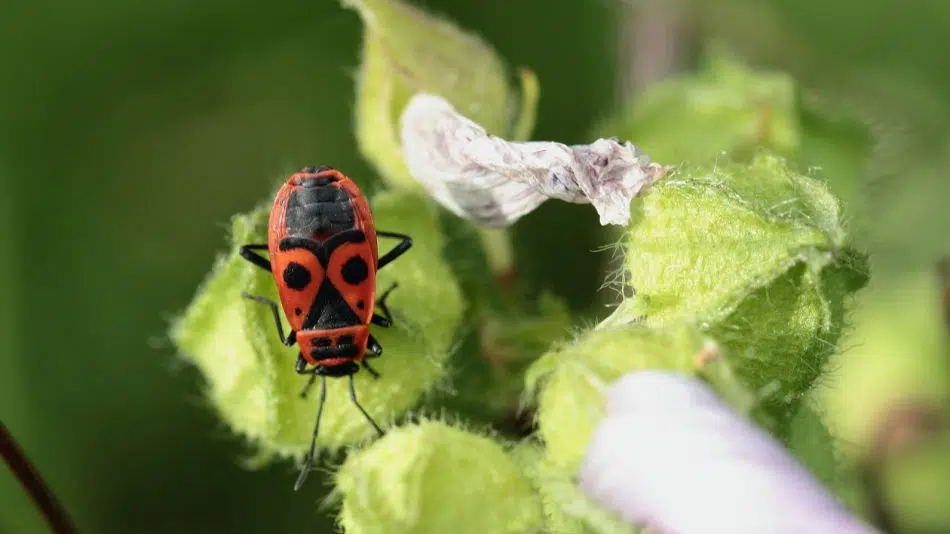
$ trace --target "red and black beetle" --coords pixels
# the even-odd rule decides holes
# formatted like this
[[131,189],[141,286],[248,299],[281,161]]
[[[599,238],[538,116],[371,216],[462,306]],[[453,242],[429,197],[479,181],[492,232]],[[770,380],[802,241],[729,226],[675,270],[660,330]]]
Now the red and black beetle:
[[[260,296],[242,295],[271,307],[280,340],[289,347],[297,343],[300,349],[296,364],[296,373],[311,375],[300,396],[304,398],[318,375],[321,379],[320,401],[309,453],[294,489],[299,489],[311,468],[326,392],[326,377],[350,377],[350,398],[381,436],[382,430],[357,401],[352,377],[361,366],[378,379],[378,373],[367,363],[366,358],[380,357],[384,349],[369,331],[369,324],[390,327],[393,321],[385,302],[395,283],[376,300],[376,272],[406,252],[412,246],[412,239],[407,235],[376,230],[367,200],[354,182],[339,170],[327,166],[303,168],[290,176],[278,192],[269,217],[267,244],[246,244],[239,249],[243,258],[272,273],[276,282],[281,306],[291,326],[290,335],[284,336],[277,303]],[[377,236],[400,239],[400,243],[382,257],[378,256]],[[255,251],[268,250],[269,260]],[[382,314],[374,313],[377,306]]]

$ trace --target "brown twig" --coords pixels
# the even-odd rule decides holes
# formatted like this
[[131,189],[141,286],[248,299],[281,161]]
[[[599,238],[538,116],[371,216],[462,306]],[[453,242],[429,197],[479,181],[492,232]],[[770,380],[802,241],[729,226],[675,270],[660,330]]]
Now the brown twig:
[[61,505],[57,500],[36,469],[19,446],[4,424],[0,421],[0,454],[11,471],[26,490],[42,513],[54,534],[73,534],[77,532],[74,525]]

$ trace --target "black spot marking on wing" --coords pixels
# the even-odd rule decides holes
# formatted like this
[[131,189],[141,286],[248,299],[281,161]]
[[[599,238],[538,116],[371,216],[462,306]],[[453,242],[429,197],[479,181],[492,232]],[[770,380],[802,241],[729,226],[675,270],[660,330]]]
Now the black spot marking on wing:
[[368,266],[364,259],[357,254],[346,261],[341,270],[342,276],[345,282],[351,285],[357,285],[366,280],[369,273]]
[[306,267],[296,262],[290,262],[283,272],[283,279],[285,284],[291,289],[298,291],[305,289],[312,282],[312,275]]

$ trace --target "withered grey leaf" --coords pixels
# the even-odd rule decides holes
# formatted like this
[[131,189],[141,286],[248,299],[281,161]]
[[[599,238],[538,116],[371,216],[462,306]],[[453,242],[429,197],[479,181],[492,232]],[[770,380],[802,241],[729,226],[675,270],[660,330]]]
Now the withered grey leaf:
[[401,120],[402,151],[410,172],[442,205],[457,215],[488,227],[508,226],[550,198],[576,203],[591,203],[599,213],[601,224],[627,224],[630,216],[629,202],[644,188],[663,176],[668,168],[654,163],[632,143],[611,139],[600,139],[591,144],[570,146],[555,142],[511,142],[489,134],[481,126],[460,114],[446,101],[438,96],[421,93],[414,96],[404,110]]

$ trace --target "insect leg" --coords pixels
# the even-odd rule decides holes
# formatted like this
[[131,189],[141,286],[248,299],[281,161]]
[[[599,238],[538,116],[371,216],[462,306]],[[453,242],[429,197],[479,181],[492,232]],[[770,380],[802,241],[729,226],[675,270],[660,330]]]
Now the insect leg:
[[381,315],[374,314],[371,321],[378,326],[385,327],[391,326],[392,322],[392,316],[388,308],[386,301],[393,290],[398,287],[398,282],[394,282],[380,297],[376,302],[376,306],[380,309]]
[[310,375],[310,379],[300,392],[300,399],[307,399],[307,394],[315,381],[317,380],[317,374],[316,369],[307,369],[307,360],[303,360],[303,354],[297,356],[297,364],[294,369],[299,375]]
[[279,338],[284,345],[291,346],[296,342],[296,332],[292,330],[289,336],[288,335],[285,339],[282,324],[280,318],[277,304],[273,301],[264,297],[256,296],[245,293],[242,293],[242,297],[269,306],[273,314]]
[[256,250],[267,250],[267,244],[249,244],[241,246],[240,250],[240,254],[244,259],[265,270],[271,271],[271,265],[268,259],[254,252]]
[[377,270],[381,269],[386,265],[396,259],[407,251],[412,245],[412,238],[408,235],[390,232],[381,231],[377,230],[377,235],[385,237],[401,239],[401,242],[379,259],[377,263]]
[[359,403],[356,395],[354,383],[354,376],[352,373],[349,377],[349,387],[351,400],[366,418],[378,433],[381,438],[384,434],[383,430],[378,425]]
[[380,376],[379,372],[372,368],[366,360],[365,359],[361,361],[361,366],[368,372],[369,372],[374,379],[378,379]]
[[367,348],[369,352],[368,352],[365,357],[376,358],[380,357],[383,353],[383,349],[381,345],[375,337],[370,333],[368,337]]
[[315,451],[315,443],[318,435],[321,418],[326,396],[326,377],[321,375],[321,390],[318,409],[309,451],[305,459],[305,463],[295,483],[294,488],[295,491],[299,490],[307,477],[312,467]]

